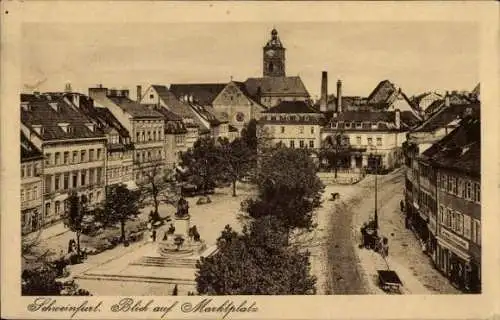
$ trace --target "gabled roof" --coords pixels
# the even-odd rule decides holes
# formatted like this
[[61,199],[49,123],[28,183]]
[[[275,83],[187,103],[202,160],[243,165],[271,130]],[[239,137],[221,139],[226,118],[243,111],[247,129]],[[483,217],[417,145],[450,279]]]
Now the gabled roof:
[[116,130],[119,134],[121,136],[125,138],[130,138],[130,135],[128,131],[115,117],[107,108],[96,107],[91,110],[88,115],[92,118],[98,123],[99,127],[104,130],[112,128]]
[[188,132],[182,121],[182,118],[179,116],[163,107],[161,107],[155,106],[154,109],[158,112],[164,115],[165,123],[165,130],[164,130],[166,134],[180,134]]
[[430,115],[434,114],[436,112],[444,106],[444,99],[440,99],[431,103],[425,110],[425,114]]
[[[400,129],[396,128],[395,120],[396,118],[396,111],[343,111],[330,119],[330,124],[336,124],[338,128],[344,128],[344,123],[348,122],[356,124],[357,123],[361,125],[361,127],[357,126],[351,126],[348,128],[354,130],[379,131],[393,130],[396,131],[404,131],[416,125],[419,121],[411,111],[404,111],[400,112]],[[377,124],[377,128],[373,129],[372,124]]]
[[41,159],[43,158],[43,155],[41,151],[27,138],[25,134],[21,131],[21,162],[25,161]]
[[162,114],[159,113],[151,109],[144,105],[142,105],[134,101],[127,97],[121,96],[108,96],[108,100],[109,99],[123,110],[131,115],[135,118],[163,118]]
[[[27,126],[33,128],[33,126],[40,125],[43,129],[40,136],[43,140],[64,140],[84,138],[99,138],[104,137],[103,132],[97,127],[93,132],[85,125],[94,122],[80,110],[68,104],[60,96],[59,98],[53,97],[49,100],[40,96],[36,97],[25,95],[20,97],[28,104],[28,108],[21,108],[21,122]],[[66,132],[57,124],[67,124],[71,127],[71,131]],[[33,102],[26,102],[27,101],[35,101]]]
[[457,171],[466,173],[478,177],[481,173],[481,138],[480,121],[479,117],[474,116],[464,118],[460,125],[449,134],[426,150],[421,156],[421,159],[428,161],[432,164],[441,168],[450,169]]
[[262,112],[263,113],[288,113],[292,114],[305,113],[316,113],[320,114],[320,112],[319,111],[314,109],[305,102],[303,101],[282,101],[277,105],[267,110]]
[[200,83],[196,84],[171,84],[170,91],[179,99],[184,96],[193,96],[196,103],[203,105],[210,105],[217,96],[225,87],[228,83]]
[[260,101],[260,96],[285,96],[310,97],[308,92],[300,77],[298,76],[292,76],[290,77],[271,77],[249,78],[244,82],[246,90],[253,99]]
[[152,85],[152,88],[156,91],[160,98],[167,106],[173,113],[183,118],[195,119],[195,116],[190,106],[180,101],[166,86],[162,85]]
[[389,80],[384,80],[380,82],[370,94],[367,99],[368,103],[373,104],[383,103],[386,102],[397,89],[396,88]]
[[480,110],[478,103],[473,103],[471,104],[459,104],[451,105],[447,107],[443,107],[436,112],[428,119],[415,129],[414,132],[432,132],[441,128],[444,128],[454,120],[463,118],[467,110],[467,108],[471,108],[471,111],[478,114]]

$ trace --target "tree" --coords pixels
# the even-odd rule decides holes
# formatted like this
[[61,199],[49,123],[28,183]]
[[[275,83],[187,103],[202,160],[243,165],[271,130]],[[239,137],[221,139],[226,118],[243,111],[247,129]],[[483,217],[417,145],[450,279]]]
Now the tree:
[[214,186],[216,181],[222,177],[222,165],[220,150],[214,138],[207,138],[203,137],[196,141],[191,149],[181,155],[181,166],[187,169],[188,181],[203,190],[203,194],[206,196],[208,190]]
[[140,169],[143,179],[139,185],[141,192],[141,203],[148,197],[152,197],[154,208],[154,215],[159,218],[159,213],[158,209],[161,201],[168,203],[173,204],[173,200],[168,196],[172,190],[175,180],[172,171],[165,170],[162,163],[156,162],[150,165],[145,163],[135,162]]
[[262,219],[258,219],[253,222],[249,230],[245,228],[241,234],[236,233],[227,225],[218,240],[218,251],[212,256],[200,259],[197,263],[197,272],[196,277],[197,289],[200,294],[215,295],[275,295],[314,294],[316,279],[310,275],[309,253],[302,253],[294,248],[283,246],[284,234],[280,227],[280,221],[273,217],[267,217]]
[[324,188],[322,183],[316,174],[316,168],[307,150],[301,149],[277,148],[270,155],[262,159],[258,175],[258,191],[256,199],[250,199],[243,204],[243,208],[252,218],[259,218],[268,215],[273,215],[279,218],[283,222],[288,234],[292,228],[304,228],[309,229],[312,225],[312,214],[315,208],[319,207],[321,203],[321,194]]
[[241,138],[250,149],[256,152],[257,151],[258,143],[257,129],[258,129],[257,125],[258,125],[256,120],[255,119],[251,119],[242,130],[241,133]]
[[63,283],[57,280],[60,272],[53,266],[49,264],[45,264],[42,266],[33,270],[23,270],[21,278],[21,283],[22,295],[33,296],[59,296],[63,295],[68,296],[89,296],[90,294],[87,290],[81,289],[73,282],[69,283]]
[[83,220],[84,216],[88,214],[87,201],[87,197],[83,194],[80,198],[76,192],[71,192],[69,196],[66,200],[66,211],[63,218],[64,224],[67,227],[73,232],[75,232],[76,236],[77,252],[79,258],[81,253],[80,242],[80,238],[83,228]]
[[121,231],[121,240],[124,244],[126,239],[125,234],[125,229],[126,221],[139,214],[139,210],[138,205],[140,197],[140,191],[132,191],[122,184],[117,185],[113,185],[109,187],[104,209],[105,215],[101,218],[105,221],[101,221],[104,225],[108,225],[118,223],[120,223]]
[[328,136],[322,144],[319,153],[319,157],[321,160],[326,159],[328,163],[329,168],[334,168],[334,175],[336,179],[337,177],[339,163],[340,159],[344,157],[349,154],[349,145],[345,143],[343,132],[339,132],[333,136]]
[[224,173],[228,176],[232,183],[233,189],[233,197],[236,197],[236,182],[246,176],[255,165],[255,161],[256,157],[255,150],[252,150],[242,138],[237,138],[230,143],[227,139],[221,141],[221,160],[225,169]]

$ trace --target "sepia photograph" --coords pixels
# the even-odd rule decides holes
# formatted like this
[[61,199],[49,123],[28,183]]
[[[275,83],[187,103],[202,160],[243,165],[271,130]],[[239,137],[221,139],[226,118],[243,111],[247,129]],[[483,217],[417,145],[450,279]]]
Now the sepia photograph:
[[[110,311],[151,311],[154,301],[147,297],[276,296],[482,296],[485,284],[482,214],[485,195],[483,147],[482,102],[482,27],[476,20],[362,20],[302,21],[286,20],[267,14],[265,19],[213,21],[131,21],[37,20],[20,22],[17,43],[19,82],[15,120],[20,123],[10,149],[20,149],[18,178],[7,185],[20,193],[16,207],[9,206],[10,218],[18,221],[9,230],[19,241],[19,250],[8,254],[20,258],[19,273],[8,273],[17,280],[21,297],[32,298],[27,311],[54,310],[62,297],[131,297],[116,301]],[[249,299],[217,303],[218,311],[257,312],[258,303]],[[212,299],[197,300],[190,309],[183,304],[182,312],[212,308]],[[92,311],[86,305],[64,311]],[[91,307],[101,312],[101,302]]]

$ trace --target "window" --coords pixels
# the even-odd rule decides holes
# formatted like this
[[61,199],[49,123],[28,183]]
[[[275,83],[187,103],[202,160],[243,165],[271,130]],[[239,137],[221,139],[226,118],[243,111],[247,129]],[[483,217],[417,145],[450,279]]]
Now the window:
[[446,190],[447,176],[446,174],[442,174],[441,177],[440,186],[443,191],[445,191]]
[[481,225],[480,221],[476,219],[472,219],[472,240],[476,243],[480,245],[481,243]]
[[452,177],[452,190],[451,192],[456,195],[458,194],[457,189],[457,179],[456,177]]
[[345,128],[351,128],[351,123],[350,122],[346,122],[345,124]]
[[441,224],[445,224],[445,213],[444,206],[440,205],[439,210],[439,220]]
[[368,137],[367,140],[368,145],[372,145],[372,138],[370,137]]
[[34,186],[33,189],[33,200],[38,199],[39,195],[38,190],[38,186]]
[[60,189],[60,176],[61,178],[60,174],[56,174],[55,177],[54,190],[56,190],[56,191]]
[[45,215],[51,215],[51,207],[50,202],[47,202],[45,205]]
[[36,163],[34,164],[34,168],[33,172],[34,176],[39,176],[40,172],[39,171],[39,167],[38,163]]
[[451,209],[447,208],[446,211],[446,220],[445,224],[448,228],[452,228],[453,230],[453,213]]
[[69,173],[64,173],[63,182],[63,189],[65,190],[69,189]]
[[291,140],[290,143],[290,148],[295,148],[294,140]]
[[361,129],[362,127],[362,122],[356,122],[356,127],[357,129]]
[[81,150],[80,155],[81,162],[85,162],[86,160],[86,152],[85,150]]
[[21,165],[21,178],[24,178],[25,174],[25,166],[23,165]]
[[52,163],[52,155],[50,153],[46,153],[45,156],[45,164],[47,165],[51,165]]
[[310,148],[314,148],[314,140],[310,140],[309,142],[309,146]]
[[145,132],[142,132],[141,139],[142,142],[145,142],[146,140],[145,136]]
[[472,183],[470,181],[466,181],[466,190],[465,199],[470,200],[472,199]]
[[358,136],[357,135],[356,140],[357,145],[361,145],[362,142],[361,137],[362,136]]
[[25,200],[25,191],[23,188],[21,191],[21,201],[24,202]]
[[80,173],[80,177],[81,181],[80,185],[83,186],[86,184],[86,173],[85,171],[81,171]]
[[285,127],[283,126],[281,126],[281,133],[285,133]]
[[458,178],[457,181],[457,196],[459,196],[463,198],[465,198],[465,193],[464,180],[460,178]]
[[304,140],[300,140],[299,142],[299,146],[300,148],[304,148]]
[[102,181],[102,170],[99,166],[97,169],[96,167],[96,175],[97,183],[101,183]]
[[447,186],[446,190],[450,193],[452,192],[452,183],[453,185],[452,179],[454,179],[450,176],[448,176],[447,182]]
[[456,232],[461,235],[462,234],[463,234],[464,225],[463,224],[463,215],[459,212],[457,212],[456,215],[457,215],[456,228]]
[[78,152],[77,151],[73,151],[72,159],[72,163],[77,163]]
[[463,224],[464,228],[463,230],[463,234],[467,239],[471,239],[471,220],[470,216],[466,215],[463,215]]
[[136,134],[136,142],[139,142],[140,140],[140,134],[138,131]]
[[69,152],[64,152],[63,157],[63,162],[64,164],[68,164],[69,162]]
[[376,140],[377,146],[382,146],[382,138],[381,137],[377,137]]
[[90,149],[89,152],[89,161],[94,161],[94,149]]
[[315,130],[314,131],[314,126],[311,126],[311,134],[314,134]]
[[478,203],[480,203],[480,183],[474,183],[474,201]]
[[73,172],[72,175],[72,188],[77,188],[78,175],[77,172]]
[[60,152],[56,152],[55,155],[55,165],[59,165],[60,163]]
[[101,193],[102,192],[98,191],[96,193],[96,202],[99,202],[101,197]]
[[88,202],[91,203],[93,202],[93,194],[91,191],[88,196]]
[[95,173],[94,168],[90,168],[92,169],[89,169],[89,184],[91,184],[95,183],[94,177],[95,179]]
[[150,99],[154,99],[154,94],[150,94],[149,97]]
[[304,133],[304,126],[299,126],[299,133],[302,134]]
[[155,131],[153,131],[153,140],[156,141],[157,139],[157,132]]
[[97,152],[96,156],[97,160],[100,160],[101,158],[101,154],[102,150],[100,147],[98,150],[97,148]]
[[55,214],[57,215],[61,213],[60,210],[60,201],[56,201],[55,204],[54,208],[55,210]]

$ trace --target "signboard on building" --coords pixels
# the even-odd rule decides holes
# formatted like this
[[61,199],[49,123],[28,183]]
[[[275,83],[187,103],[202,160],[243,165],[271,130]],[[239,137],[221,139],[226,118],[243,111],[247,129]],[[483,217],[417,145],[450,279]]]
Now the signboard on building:
[[466,250],[470,249],[469,248],[469,242],[452,233],[441,227],[440,234],[444,239],[457,246]]

